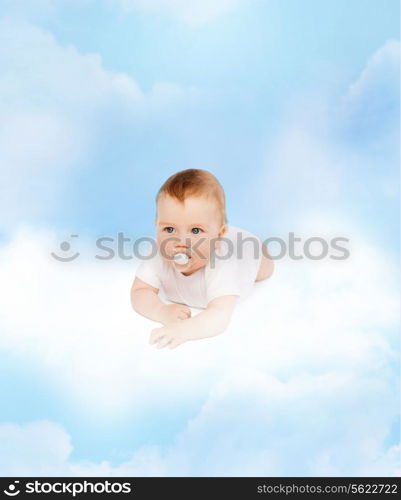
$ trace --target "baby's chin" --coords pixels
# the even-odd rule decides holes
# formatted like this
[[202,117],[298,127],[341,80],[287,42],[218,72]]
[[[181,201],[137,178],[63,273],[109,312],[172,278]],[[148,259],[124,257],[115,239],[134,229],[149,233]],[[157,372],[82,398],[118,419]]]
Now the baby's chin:
[[179,263],[173,260],[169,260],[170,265],[171,265],[176,269],[181,272],[185,274],[191,274],[195,272],[203,267],[207,265],[207,260],[194,260],[190,257],[188,262],[184,264],[183,263]]

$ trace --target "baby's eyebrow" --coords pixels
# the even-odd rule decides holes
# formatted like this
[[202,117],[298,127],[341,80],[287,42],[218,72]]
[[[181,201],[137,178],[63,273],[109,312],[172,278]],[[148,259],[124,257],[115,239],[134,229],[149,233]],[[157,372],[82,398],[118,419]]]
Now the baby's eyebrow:
[[[188,226],[191,227],[203,227],[207,228],[208,226],[207,224],[201,223],[192,223]],[[161,222],[163,221],[159,222],[159,226],[160,225],[174,226],[176,224],[169,222]]]

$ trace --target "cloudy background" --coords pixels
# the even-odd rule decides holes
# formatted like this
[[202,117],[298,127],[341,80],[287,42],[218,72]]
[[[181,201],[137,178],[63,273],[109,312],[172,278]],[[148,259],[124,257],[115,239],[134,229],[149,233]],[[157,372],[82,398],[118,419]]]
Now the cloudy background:
[[[399,6],[396,0],[284,0],[35,0],[31,2],[0,0],[0,423],[0,475],[140,476],[144,475],[237,476],[384,476],[400,474],[399,303]],[[281,258],[271,280],[256,285],[251,296],[239,304],[229,329],[222,336],[184,344],[175,350],[157,350],[147,342],[154,323],[132,312],[128,292],[138,263],[135,259],[98,260],[97,237],[111,237],[116,250],[118,232],[132,239],[153,234],[154,196],[160,184],[173,172],[187,167],[208,168],[220,179],[227,193],[229,223],[257,233],[261,238],[280,237],[287,242],[290,231],[303,240],[295,245],[298,255],[309,237],[348,237],[350,258],[323,260]],[[73,262],[60,263],[49,254],[80,254]],[[70,251],[60,250],[62,240],[71,243]]]

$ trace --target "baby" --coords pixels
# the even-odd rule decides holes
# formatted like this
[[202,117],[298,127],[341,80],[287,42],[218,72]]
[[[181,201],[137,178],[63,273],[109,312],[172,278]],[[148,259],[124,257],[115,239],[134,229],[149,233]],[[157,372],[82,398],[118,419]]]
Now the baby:
[[[157,252],[139,265],[131,291],[131,304],[139,314],[166,326],[152,330],[149,344],[155,344],[157,348],[175,348],[186,341],[215,336],[224,331],[228,325],[237,300],[247,294],[255,282],[269,278],[273,271],[273,263],[264,244],[249,232],[227,225],[225,210],[225,197],[223,189],[217,179],[208,170],[188,169],[170,176],[160,189],[156,197],[157,209],[156,219],[157,235]],[[205,309],[191,318],[191,307]],[[165,303],[159,297],[160,290],[172,304]]]

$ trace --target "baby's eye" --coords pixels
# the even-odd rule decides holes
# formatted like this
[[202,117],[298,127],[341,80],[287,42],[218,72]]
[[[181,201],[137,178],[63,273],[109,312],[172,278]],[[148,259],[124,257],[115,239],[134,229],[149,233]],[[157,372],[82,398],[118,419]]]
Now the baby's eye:
[[195,227],[196,228],[192,228],[192,230],[191,230],[193,234],[198,234],[203,231],[202,230],[202,229]]
[[174,228],[170,226],[168,227],[164,227],[166,228],[162,229],[168,233],[172,233],[174,230]]

